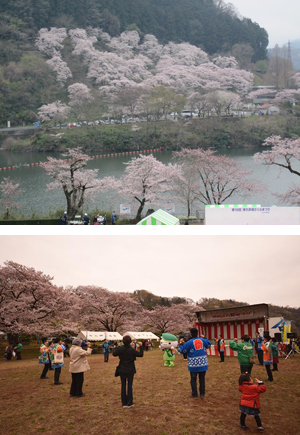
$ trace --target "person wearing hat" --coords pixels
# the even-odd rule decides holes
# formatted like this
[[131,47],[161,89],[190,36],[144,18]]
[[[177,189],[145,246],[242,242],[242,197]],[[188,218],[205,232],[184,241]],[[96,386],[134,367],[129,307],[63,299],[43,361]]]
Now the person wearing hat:
[[178,349],[178,353],[187,353],[188,365],[188,369],[190,373],[192,394],[191,397],[196,398],[198,397],[197,386],[197,377],[199,377],[199,390],[201,400],[205,397],[205,375],[208,368],[208,361],[206,351],[211,345],[210,341],[202,336],[199,339],[197,328],[191,328],[190,331],[191,339],[185,343],[183,338],[180,339],[180,345]]
[[84,380],[84,372],[90,369],[88,362],[86,357],[92,354],[92,349],[90,343],[87,343],[88,347],[87,350],[84,350],[81,345],[82,345],[82,340],[78,338],[73,338],[72,345],[69,351],[70,357],[69,371],[71,372],[72,377],[72,381],[70,391],[70,397],[82,397],[86,395],[82,393],[82,388]]

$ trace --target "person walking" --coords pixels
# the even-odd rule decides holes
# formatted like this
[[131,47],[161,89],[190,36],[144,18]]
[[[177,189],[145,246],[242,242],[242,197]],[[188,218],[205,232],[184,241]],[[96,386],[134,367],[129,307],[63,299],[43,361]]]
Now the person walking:
[[115,225],[116,219],[116,217],[117,219],[116,214],[114,210],[111,216],[111,224],[114,225]]
[[83,340],[76,338],[72,340],[72,345],[69,351],[70,359],[69,370],[72,377],[72,381],[70,391],[70,397],[84,397],[82,390],[84,379],[84,372],[90,369],[88,362],[86,357],[92,354],[92,349],[90,343],[87,343],[88,347],[87,350],[82,349],[81,345]]
[[256,335],[255,340],[255,350],[257,354],[259,362],[260,365],[263,366],[263,352],[261,348],[263,341],[263,339],[259,333],[260,332],[256,332],[255,335]]
[[178,348],[178,353],[187,353],[188,367],[190,374],[190,381],[191,385],[192,393],[191,397],[196,398],[198,397],[197,386],[197,377],[199,377],[199,390],[201,400],[205,397],[205,375],[208,368],[208,361],[206,351],[211,345],[210,341],[202,336],[198,339],[198,332],[197,328],[191,328],[190,331],[191,338],[185,343],[183,338],[180,339],[180,345]]
[[253,347],[250,342],[250,338],[249,335],[243,335],[241,338],[242,342],[238,344],[238,339],[236,338],[235,337],[234,341],[230,341],[229,345],[231,349],[237,351],[238,355],[238,360],[240,364],[240,369],[242,374],[246,372],[251,373],[254,361],[253,360],[254,355],[253,352]]
[[121,400],[123,408],[128,408],[133,406],[133,379],[136,372],[135,363],[136,357],[143,357],[143,350],[141,341],[138,344],[137,350],[131,347],[131,338],[128,334],[123,337],[123,346],[119,346],[113,350],[113,357],[119,357],[120,363],[119,361],[118,371],[115,375],[120,376],[121,380]]
[[271,365],[273,364],[273,357],[272,352],[271,341],[270,343],[271,337],[265,333],[262,346],[263,354],[263,361],[268,377],[267,381],[271,382],[273,381],[273,377],[271,369]]
[[104,362],[108,362],[109,360],[110,347],[108,342],[106,339],[102,346],[103,350],[104,360]]
[[60,379],[61,369],[64,365],[64,353],[65,347],[62,340],[59,338],[55,338],[53,341],[53,346],[50,347],[50,352],[51,368],[55,370],[54,377],[54,383],[55,385],[59,385],[64,384],[58,379]]
[[259,398],[260,394],[265,392],[266,388],[263,382],[257,379],[254,380],[258,383],[254,385],[253,381],[248,373],[245,373],[240,376],[239,381],[239,390],[242,394],[239,408],[241,412],[240,419],[240,426],[242,430],[247,430],[248,428],[245,423],[246,417],[248,415],[254,416],[257,424],[257,428],[260,433],[264,431],[261,420],[259,416],[260,412],[260,402]]
[[50,354],[49,356],[50,351],[49,346],[49,340],[45,338],[42,338],[42,342],[39,351],[40,352],[39,359],[39,364],[44,365],[43,370],[41,374],[40,379],[48,379],[47,374],[48,370],[51,369]]

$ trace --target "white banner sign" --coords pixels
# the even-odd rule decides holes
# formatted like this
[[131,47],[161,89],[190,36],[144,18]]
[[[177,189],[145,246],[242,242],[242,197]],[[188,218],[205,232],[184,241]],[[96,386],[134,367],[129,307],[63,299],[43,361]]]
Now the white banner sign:
[[122,215],[127,214],[131,214],[131,203],[120,203],[120,214]]

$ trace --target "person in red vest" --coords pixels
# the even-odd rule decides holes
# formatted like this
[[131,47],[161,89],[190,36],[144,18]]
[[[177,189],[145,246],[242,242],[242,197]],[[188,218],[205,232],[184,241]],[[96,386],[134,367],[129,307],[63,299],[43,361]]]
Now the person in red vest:
[[266,392],[266,387],[262,381],[255,379],[256,385],[253,381],[249,373],[243,373],[239,379],[239,390],[242,394],[239,408],[241,412],[240,419],[240,425],[241,429],[246,430],[249,428],[245,425],[246,415],[252,415],[255,419],[257,424],[257,428],[259,432],[263,432],[264,430],[259,414],[260,414],[260,402],[259,398],[260,394]]

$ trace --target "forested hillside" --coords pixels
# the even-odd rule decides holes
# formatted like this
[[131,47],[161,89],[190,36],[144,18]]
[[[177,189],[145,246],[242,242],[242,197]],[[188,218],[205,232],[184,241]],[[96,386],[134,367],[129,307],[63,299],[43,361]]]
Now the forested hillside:
[[[209,54],[228,52],[236,44],[250,44],[254,51],[253,62],[266,58],[267,53],[268,37],[267,32],[257,24],[248,19],[239,19],[234,12],[222,7],[218,7],[219,2],[211,0],[111,0],[63,0],[8,0],[0,4],[0,12],[3,17],[4,21],[11,23],[14,31],[36,32],[41,28],[60,27],[73,28],[100,27],[112,36],[116,36],[125,30],[139,30],[140,34],[154,34],[162,44],[171,41],[179,43],[187,42],[200,47]],[[1,42],[2,50],[5,49],[2,41],[10,38],[12,31],[6,27],[7,33],[2,29]]]

